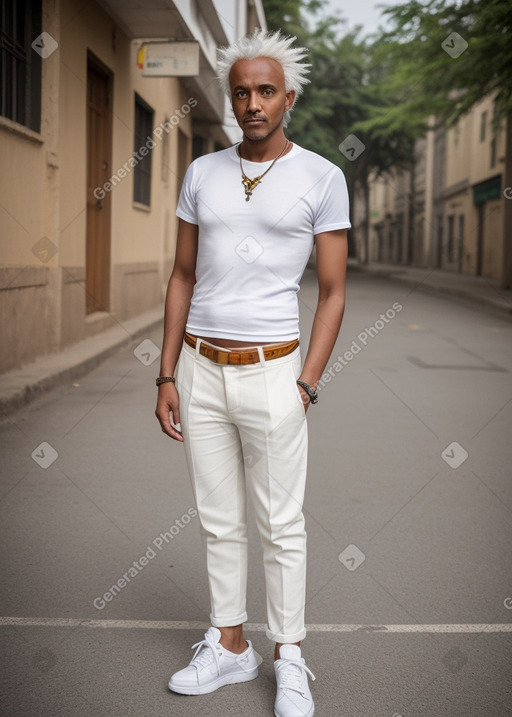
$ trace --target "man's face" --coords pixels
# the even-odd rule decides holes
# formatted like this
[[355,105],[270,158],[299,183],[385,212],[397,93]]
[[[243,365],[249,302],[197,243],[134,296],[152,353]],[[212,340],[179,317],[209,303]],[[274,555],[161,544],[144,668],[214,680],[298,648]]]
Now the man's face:
[[295,91],[286,92],[283,69],[279,63],[273,59],[261,57],[249,60],[240,60],[232,66],[229,77],[233,110],[238,123],[247,138],[251,140],[263,140],[273,133],[281,125],[284,113],[292,107],[295,96]]

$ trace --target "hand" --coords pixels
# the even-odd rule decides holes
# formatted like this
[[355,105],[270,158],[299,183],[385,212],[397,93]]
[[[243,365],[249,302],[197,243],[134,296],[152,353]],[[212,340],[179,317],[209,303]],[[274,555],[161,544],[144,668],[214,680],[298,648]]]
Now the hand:
[[298,387],[301,399],[304,406],[305,414],[308,410],[310,405],[310,400],[309,396],[305,390],[300,386],[298,384]]
[[[181,431],[179,408],[179,396],[174,383],[170,382],[162,383],[158,388],[158,398],[155,413],[163,432],[170,437],[180,442],[184,441]],[[176,427],[175,429],[171,424],[171,420]]]

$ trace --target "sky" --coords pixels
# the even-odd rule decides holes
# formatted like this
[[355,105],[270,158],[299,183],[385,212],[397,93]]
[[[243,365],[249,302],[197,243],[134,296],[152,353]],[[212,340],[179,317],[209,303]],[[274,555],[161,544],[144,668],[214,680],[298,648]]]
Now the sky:
[[328,0],[326,8],[329,14],[341,14],[347,21],[349,30],[358,25],[363,25],[363,35],[371,33],[377,30],[382,10],[382,6],[394,5],[399,4],[392,0]]
[[[397,0],[327,0],[325,11],[328,15],[340,14],[347,20],[348,28],[346,29],[351,29],[357,25],[363,25],[363,36],[377,31],[382,8],[380,6],[394,5],[398,4]],[[236,4],[239,0],[213,0],[216,7],[220,15],[223,26],[230,42],[233,41],[233,28]],[[265,0],[263,0],[263,5],[265,5]]]

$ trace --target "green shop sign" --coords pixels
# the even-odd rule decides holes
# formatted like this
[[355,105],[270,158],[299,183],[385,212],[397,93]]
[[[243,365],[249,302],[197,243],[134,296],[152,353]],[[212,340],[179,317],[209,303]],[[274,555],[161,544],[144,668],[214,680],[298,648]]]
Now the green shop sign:
[[480,204],[493,199],[497,199],[501,197],[501,175],[497,175],[497,176],[473,186],[473,200],[475,204]]

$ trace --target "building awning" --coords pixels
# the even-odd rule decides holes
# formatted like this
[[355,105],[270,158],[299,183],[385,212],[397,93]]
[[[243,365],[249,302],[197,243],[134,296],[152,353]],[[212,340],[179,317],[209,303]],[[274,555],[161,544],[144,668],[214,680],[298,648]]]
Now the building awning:
[[[197,18],[191,13],[182,12],[183,3],[172,0],[152,0],[148,2],[137,0],[98,0],[98,2],[116,22],[130,39],[142,38],[153,39],[171,38],[176,39],[193,39],[190,26]],[[227,38],[212,0],[201,0],[200,7],[200,12],[204,19],[217,44],[228,44]]]
[[493,199],[499,199],[501,196],[501,174],[473,186],[473,200],[475,204],[481,204]]
[[177,0],[106,0],[98,0],[99,4],[119,26],[129,39],[156,40],[197,40],[200,45],[200,74],[196,77],[180,78],[182,84],[188,93],[198,101],[191,116],[214,124],[221,124],[224,119],[224,96],[219,84],[216,80],[216,63],[215,50],[216,46],[229,44],[227,38],[212,0],[201,0],[201,3],[185,4]]

